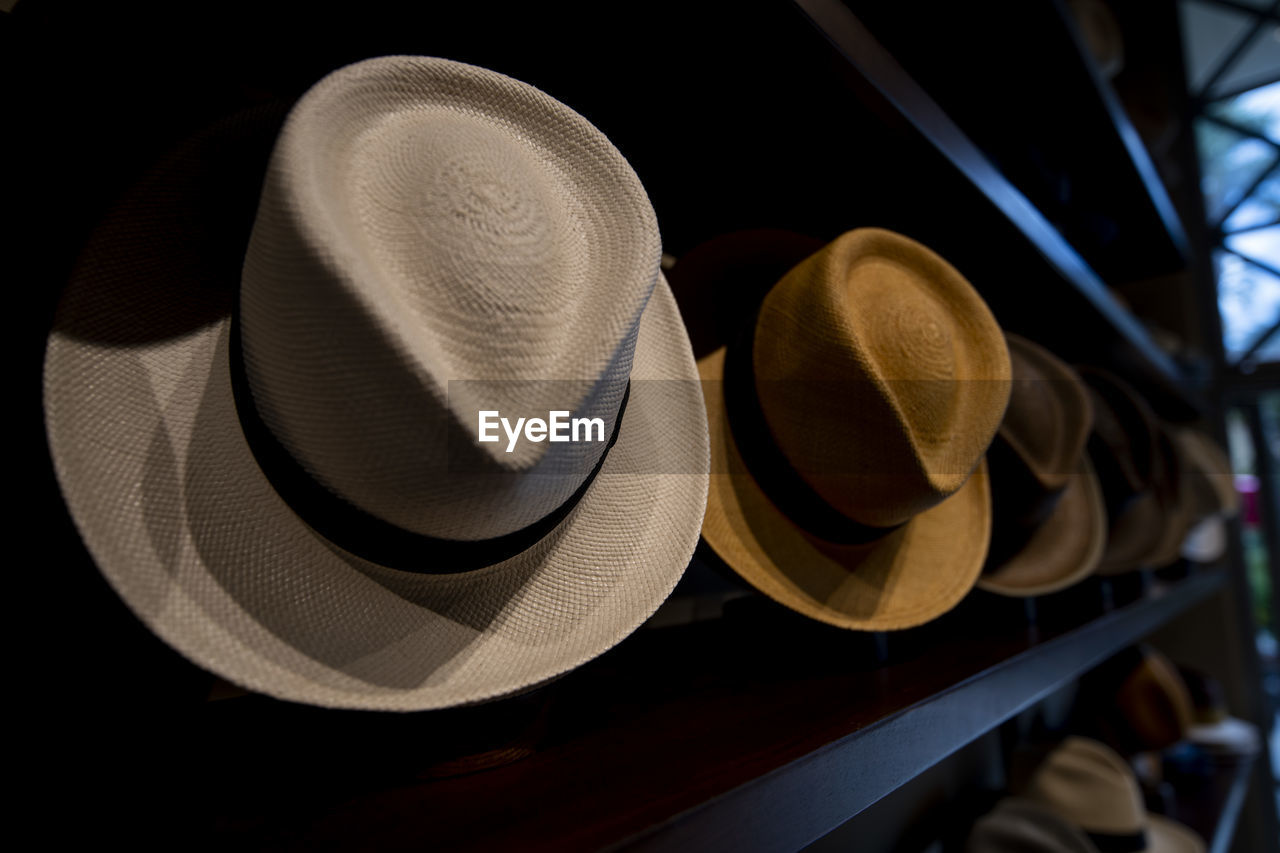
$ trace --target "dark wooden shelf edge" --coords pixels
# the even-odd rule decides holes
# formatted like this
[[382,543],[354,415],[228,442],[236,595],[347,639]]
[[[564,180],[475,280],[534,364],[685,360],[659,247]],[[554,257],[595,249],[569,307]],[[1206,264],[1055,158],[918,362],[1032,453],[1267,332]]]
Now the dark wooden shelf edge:
[[1019,654],[915,705],[668,820],[620,844],[614,849],[730,849],[748,851],[796,850],[816,840],[933,765],[1088,670],[1118,650],[1138,640],[1222,588],[1225,579],[1219,574],[1201,574],[1155,590],[1147,597]]
[[[1132,347],[1169,389],[1198,409],[1202,407],[1179,366],[1155,342],[1141,322],[1114,297],[1095,272],[1022,193],[1011,184],[840,0],[794,0],[797,6],[891,108],[904,119],[962,173],[1016,228],[1064,280],[1076,288]],[[1141,145],[1135,134],[1125,143]]]
[[1149,200],[1173,245],[1185,260],[1191,251],[1188,235],[1151,157],[1109,82],[1104,79],[1086,45],[1078,25],[1062,0],[1052,1],[1076,47],[1082,63],[1090,77],[1097,95],[1105,110],[1117,135],[1127,152],[1134,169],[1145,189]]

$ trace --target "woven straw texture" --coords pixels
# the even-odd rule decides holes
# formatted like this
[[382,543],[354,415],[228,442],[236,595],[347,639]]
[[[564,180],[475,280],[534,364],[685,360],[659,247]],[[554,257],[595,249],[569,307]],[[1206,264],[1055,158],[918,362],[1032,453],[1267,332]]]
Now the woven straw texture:
[[[788,273],[767,297],[757,325],[753,353],[759,399],[770,430],[786,458],[822,497],[858,523],[877,525],[906,523],[884,536],[866,544],[836,545],[809,534],[780,511],[750,474],[727,422],[722,390],[726,350],[721,349],[699,360],[711,433],[712,473],[703,536],[722,559],[760,592],[802,614],[839,627],[862,630],[893,630],[921,625],[954,607],[973,588],[986,556],[991,527],[990,491],[984,455],[1008,402],[1010,367],[1003,336],[985,304],[967,281],[928,248],[892,232],[864,229],[847,233]],[[823,379],[834,375],[847,384],[837,387]]]
[[1009,399],[1011,370],[1004,340],[991,312],[970,283],[944,259],[915,240],[881,229],[865,228],[847,232],[791,270],[767,295],[760,312],[752,355],[763,414],[779,447],[810,486],[843,514],[866,525],[889,526],[902,523],[959,490],[978,464],[999,427]]
[[[328,77],[295,107],[276,147],[245,268],[242,295],[247,372],[264,420],[313,475],[354,504],[423,532],[475,538],[514,529],[552,509],[582,481],[601,451],[552,461],[547,450],[527,454],[485,480],[504,484],[449,497],[449,482],[420,483],[396,469],[425,465],[436,428],[467,409],[444,390],[453,379],[504,381],[547,378],[580,394],[555,408],[613,412],[627,380],[675,380],[696,391],[696,367],[674,300],[658,272],[659,250],[652,209],[622,156],[585,120],[531,87],[487,71],[442,60],[399,57],[367,61]],[[539,685],[604,652],[640,625],[670,593],[694,550],[705,499],[708,449],[703,407],[697,393],[632,395],[614,447],[582,499],[556,528],[527,551],[495,565],[452,575],[402,573],[348,554],[317,535],[276,495],[244,440],[231,392],[229,300],[193,323],[184,315],[196,272],[235,247],[151,245],[146,237],[200,205],[174,177],[198,167],[170,161],[103,226],[64,296],[45,357],[45,413],[56,472],[77,526],[102,573],[144,623],[188,658],[238,684],[276,697],[326,706],[407,711],[479,702]],[[463,160],[433,177],[424,164],[450,150]],[[512,381],[499,405],[534,406]],[[490,508],[483,525],[466,527],[480,504]],[[201,156],[218,156],[217,139],[196,147]],[[452,226],[438,222],[451,202],[459,213]]]
[[479,68],[425,58],[401,57],[366,61],[332,74],[309,91],[294,109],[276,145],[245,262],[240,300],[245,366],[257,408],[275,436],[315,479],[363,510],[408,530],[450,539],[485,539],[523,528],[569,497],[598,460],[602,443],[522,443],[510,454],[502,443],[475,444],[476,411],[497,410],[509,418],[545,416],[552,408],[605,419],[610,432],[630,374],[636,324],[656,280],[661,249],[653,210],[636,175],[615,147],[581,116],[532,87]]

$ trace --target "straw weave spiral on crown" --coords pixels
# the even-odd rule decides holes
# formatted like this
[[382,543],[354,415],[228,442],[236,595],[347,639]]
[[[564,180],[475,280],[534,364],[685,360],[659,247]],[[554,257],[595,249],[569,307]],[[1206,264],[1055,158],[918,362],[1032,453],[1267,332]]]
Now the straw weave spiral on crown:
[[376,59],[341,71],[317,85],[295,107],[276,146],[246,259],[240,300],[245,364],[255,404],[272,433],[309,474],[333,492],[371,514],[410,531],[451,539],[485,539],[523,528],[565,501],[582,483],[604,452],[601,443],[522,443],[512,454],[475,442],[479,409],[496,410],[513,419],[567,409],[576,417],[601,417],[610,432],[630,375],[637,323],[656,281],[660,249],[654,213],[636,175],[615,148],[585,119],[530,86],[464,66],[401,56],[392,63]]

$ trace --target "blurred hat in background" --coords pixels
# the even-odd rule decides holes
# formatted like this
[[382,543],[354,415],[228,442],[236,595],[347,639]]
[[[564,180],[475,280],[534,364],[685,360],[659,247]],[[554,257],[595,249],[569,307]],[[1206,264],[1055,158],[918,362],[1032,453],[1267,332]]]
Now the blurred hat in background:
[[1161,482],[1163,461],[1161,457],[1158,421],[1147,403],[1125,382],[1109,372],[1090,367],[1081,367],[1078,372],[1089,387],[1094,414],[1094,427],[1088,443],[1090,456],[1100,481],[1106,503],[1109,527],[1107,544],[1097,570],[1102,575],[1118,574],[1146,567],[1162,544],[1163,534],[1170,521],[1169,506],[1157,492],[1157,484]]
[[1065,588],[1091,574],[1102,556],[1107,534],[1106,506],[1099,481],[1085,450],[1094,421],[1088,389],[1073,370],[1047,350],[1022,337],[1010,334],[1007,339],[1013,374],[1010,402],[988,456],[993,506],[992,543],[979,587],[988,591],[1011,596],[1043,595]]
[[1141,790],[1133,770],[1123,758],[1104,744],[1086,738],[1070,737],[1055,749],[1036,770],[1026,790],[1021,795],[1042,805],[1085,832],[1100,850],[1148,851],[1155,853],[1203,853],[1206,848],[1204,841],[1187,827],[1147,811]]

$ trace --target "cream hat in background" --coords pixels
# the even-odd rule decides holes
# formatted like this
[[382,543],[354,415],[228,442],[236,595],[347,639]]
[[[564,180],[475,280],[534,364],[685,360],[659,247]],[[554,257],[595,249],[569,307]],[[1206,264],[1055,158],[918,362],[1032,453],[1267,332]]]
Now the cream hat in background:
[[971,830],[965,848],[968,853],[1099,853],[1098,849],[1084,832],[1039,803],[1016,797],[1006,797],[997,804],[996,808],[979,820]]
[[1078,375],[1049,351],[1017,335],[1007,335],[1013,378],[1011,400],[995,441],[988,453],[994,513],[993,538],[987,564],[977,586],[990,592],[1017,597],[1044,595],[1063,589],[1092,574],[1102,554],[1107,534],[1106,509],[1101,489],[1085,448],[1094,419],[1088,392]]
[[849,231],[795,267],[772,288],[742,338],[700,359],[712,445],[712,476],[703,536],[714,551],[755,589],[801,614],[840,627],[864,630],[900,629],[922,624],[953,608],[973,587],[987,553],[992,510],[983,456],[1002,419],[1009,396],[1010,365],[1004,339],[991,313],[972,286],[941,257],[909,238],[877,228]]
[[1039,803],[1087,833],[1100,848],[1157,853],[1204,853],[1205,843],[1195,833],[1183,826],[1160,816],[1148,814],[1136,776],[1121,756],[1097,741],[1072,736],[1055,749],[1038,768],[1021,796]]
[[1257,726],[1247,721],[1231,716],[1226,704],[1225,693],[1221,683],[1210,675],[1187,668],[1180,668],[1180,673],[1189,689],[1194,704],[1193,723],[1189,728],[1188,740],[1212,761],[1227,764],[1254,760],[1264,746],[1264,740]]
[[[537,686],[604,652],[640,625],[671,592],[695,548],[705,501],[708,452],[705,415],[689,341],[658,265],[661,251],[655,215],[638,178],[616,148],[583,117],[534,88],[485,69],[430,57],[382,57],[343,68],[316,84],[293,108],[275,144],[247,251],[172,226],[200,219],[202,198],[184,196],[187,178],[221,156],[222,146],[207,140],[152,174],[98,231],[62,299],[45,355],[44,396],[48,437],[59,483],[88,550],[111,585],[149,628],[193,661],[238,685],[285,699],[327,706],[408,711],[477,702]],[[474,440],[479,408],[520,416],[556,408],[605,419],[613,443],[528,443],[513,453]],[[173,323],[195,297],[205,300],[201,323]],[[233,270],[243,256],[237,314]]]
[[1238,513],[1240,500],[1234,484],[1234,478],[1229,457],[1207,434],[1192,428],[1184,428],[1177,431],[1176,440],[1185,461],[1184,467],[1192,494],[1194,523],[1181,544],[1181,556],[1196,562],[1211,563],[1221,559],[1227,549],[1228,535],[1226,520]]

